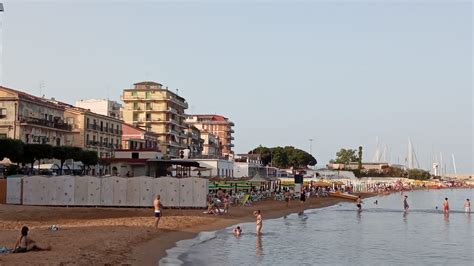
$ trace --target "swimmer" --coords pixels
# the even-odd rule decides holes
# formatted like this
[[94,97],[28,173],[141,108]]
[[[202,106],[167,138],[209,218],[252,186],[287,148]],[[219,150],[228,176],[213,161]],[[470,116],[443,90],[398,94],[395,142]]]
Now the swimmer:
[[233,235],[236,236],[240,236],[242,232],[242,228],[241,230],[240,226],[237,226],[237,227],[233,229]]

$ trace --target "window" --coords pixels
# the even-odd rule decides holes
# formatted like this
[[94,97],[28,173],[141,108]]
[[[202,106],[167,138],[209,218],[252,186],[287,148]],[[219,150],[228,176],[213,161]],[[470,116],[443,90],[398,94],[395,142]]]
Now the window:
[[6,139],[7,138],[7,134],[0,134],[0,139]]
[[133,103],[133,109],[135,110],[139,110],[139,103],[135,103],[137,102]]
[[100,121],[100,131],[103,131],[103,121]]
[[89,143],[89,134],[87,134],[86,137],[86,145],[90,144]]
[[25,134],[25,143],[29,143],[29,134]]
[[6,118],[7,112],[6,108],[0,108],[0,120],[2,118]]
[[102,146],[103,141],[103,137],[100,137],[100,143],[98,143]]
[[152,108],[152,107],[151,103],[146,103],[146,110],[151,110]]
[[60,138],[56,138],[56,146],[60,146],[61,144]]
[[150,93],[148,90],[145,94],[145,98],[148,99],[150,98]]
[[139,153],[137,152],[133,152],[132,155],[132,159],[138,159],[139,157]]
[[134,97],[137,97],[137,92],[136,91],[132,91],[131,95]]
[[151,121],[151,115],[147,113],[146,116],[146,121]]

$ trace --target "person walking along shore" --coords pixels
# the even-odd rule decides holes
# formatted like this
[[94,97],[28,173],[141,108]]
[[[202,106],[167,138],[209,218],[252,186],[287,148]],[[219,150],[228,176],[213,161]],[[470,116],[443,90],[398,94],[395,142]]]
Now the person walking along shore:
[[470,199],[466,199],[464,205],[465,214],[466,213],[470,213],[471,211],[471,206]]
[[409,208],[408,202],[407,200],[408,196],[406,194],[403,201],[404,209],[404,211],[407,212]]
[[153,203],[154,208],[155,224],[155,230],[158,230],[158,226],[160,219],[162,215],[162,211],[161,213],[162,207],[160,199],[160,195],[158,194],[154,200]]

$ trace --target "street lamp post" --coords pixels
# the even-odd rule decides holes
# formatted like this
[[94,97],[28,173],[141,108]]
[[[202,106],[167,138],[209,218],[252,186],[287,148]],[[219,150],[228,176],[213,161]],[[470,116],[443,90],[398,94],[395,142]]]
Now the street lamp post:
[[[309,140],[310,144],[310,155],[313,156],[312,151],[312,144],[314,139],[310,138]],[[314,165],[313,167],[315,167]]]

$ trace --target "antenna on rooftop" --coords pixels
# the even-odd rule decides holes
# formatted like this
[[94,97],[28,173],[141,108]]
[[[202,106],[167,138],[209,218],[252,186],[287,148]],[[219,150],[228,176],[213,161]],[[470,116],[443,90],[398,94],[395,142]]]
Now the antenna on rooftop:
[[39,83],[38,88],[39,86],[39,93],[40,97],[42,95],[44,96],[44,94],[42,94],[42,89],[45,87],[45,82],[44,80],[40,80]]
[[176,89],[176,93],[178,96],[179,93],[179,89]]

